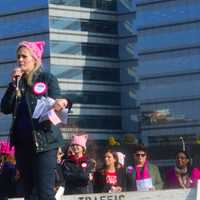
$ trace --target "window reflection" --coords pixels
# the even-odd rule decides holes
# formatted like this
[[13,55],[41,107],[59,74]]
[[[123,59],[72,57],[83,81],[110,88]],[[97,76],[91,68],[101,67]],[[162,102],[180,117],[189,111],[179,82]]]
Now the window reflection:
[[85,67],[83,68],[61,65],[51,65],[52,68],[51,69],[52,73],[58,78],[70,79],[79,80],[87,80],[106,81],[111,81],[118,82],[120,78],[119,71],[119,69],[100,68],[89,67]]
[[71,99],[74,104],[76,103],[79,104],[89,104],[104,105],[119,106],[120,104],[120,94],[116,92],[102,92],[80,91],[71,91],[73,92],[67,91],[63,91],[62,94],[67,97]]
[[68,30],[79,31],[83,31],[100,33],[113,34],[117,34],[117,22],[100,20],[99,20],[79,19],[67,17],[57,17],[54,16],[50,17],[50,27],[56,29]]
[[100,129],[121,129],[121,118],[118,116],[81,116],[83,117],[75,116],[71,116],[69,119],[69,124],[76,124],[79,128],[83,128]]
[[50,17],[50,27],[55,29],[70,30],[81,30],[81,23],[80,19],[76,19],[64,17]]
[[188,144],[194,144],[196,141],[196,135],[194,134],[186,134],[188,135],[183,134],[181,135],[176,135],[160,136],[149,136],[148,139],[149,143],[156,145],[177,145],[177,142],[180,141],[180,137],[184,136],[184,140],[187,141]]
[[153,125],[164,124],[179,123],[192,122],[196,122],[200,120],[197,120],[186,117],[184,114],[176,113],[175,113],[168,109],[158,109],[160,110],[148,111],[143,111],[142,114],[142,123],[145,125]]
[[117,1],[115,0],[50,0],[49,2],[52,4],[63,5],[70,6],[83,7],[88,8],[92,8],[104,10],[108,10],[115,11],[117,7]]
[[78,55],[93,56],[100,57],[104,57],[117,58],[118,56],[118,45],[104,44],[85,43],[76,42],[66,41],[51,41],[50,44],[50,48],[51,48],[53,53],[67,54]]

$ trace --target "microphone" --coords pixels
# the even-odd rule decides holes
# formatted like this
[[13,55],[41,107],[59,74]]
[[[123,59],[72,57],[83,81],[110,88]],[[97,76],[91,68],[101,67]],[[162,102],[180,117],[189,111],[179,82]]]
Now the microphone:
[[15,76],[16,82],[16,97],[21,97],[21,92],[19,86],[19,84],[21,77],[18,75]]
[[16,90],[19,90],[19,86],[20,76],[18,75],[15,76],[16,84]]

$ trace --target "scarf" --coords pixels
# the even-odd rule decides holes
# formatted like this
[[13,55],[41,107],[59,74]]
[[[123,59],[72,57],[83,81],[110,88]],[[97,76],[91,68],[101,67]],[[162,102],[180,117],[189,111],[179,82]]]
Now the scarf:
[[136,176],[136,180],[140,180],[150,178],[148,167],[148,163],[146,162],[145,161],[143,168],[136,166],[135,165]]
[[182,169],[181,169],[176,166],[175,167],[175,171],[179,185],[183,188],[189,188],[190,186],[190,182],[191,182],[190,178],[188,174],[188,168],[186,167]]
[[81,167],[82,167],[83,162],[84,163],[87,163],[88,158],[86,157],[88,156],[83,155],[82,157],[78,158],[77,158],[73,155],[69,156],[68,158],[72,161],[77,165]]

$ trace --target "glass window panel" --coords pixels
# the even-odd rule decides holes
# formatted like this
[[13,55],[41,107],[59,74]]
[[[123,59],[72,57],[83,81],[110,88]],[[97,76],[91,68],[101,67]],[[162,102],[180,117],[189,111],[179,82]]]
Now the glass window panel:
[[[21,12],[27,11],[31,11],[36,12],[36,9],[40,9],[43,8],[48,9],[47,4],[48,4],[48,0],[38,0],[40,1],[32,0],[28,0],[30,1],[24,0],[20,0],[20,2],[19,4],[19,0],[7,0],[5,1],[0,1],[0,8],[1,18],[4,15],[13,13],[14,14],[19,14]],[[28,19],[29,22],[30,18],[25,18]],[[36,24],[35,22],[34,27]]]
[[[148,139],[149,143],[153,144],[166,145],[177,145],[177,140],[178,142],[183,135],[172,135],[174,136],[168,135],[170,136],[149,136]],[[192,135],[184,135],[184,139],[188,142],[187,143],[191,144],[195,143],[196,139],[196,135],[194,134]]]
[[65,17],[57,17],[53,16],[51,17],[50,18],[50,27],[55,29],[70,30],[81,30],[81,23],[80,19],[71,18]]
[[117,22],[105,21],[101,20],[103,21],[97,20],[86,20],[81,22],[81,29],[84,31],[93,32],[111,34],[117,34]]
[[76,55],[94,56],[99,57],[106,57],[117,58],[118,56],[118,45],[104,44],[85,43],[74,42],[68,41],[55,41],[53,39],[50,43],[50,46],[53,53],[69,54]]
[[[34,34],[38,33],[47,32],[48,30],[48,14],[47,10],[41,10],[43,11],[38,11],[21,13],[16,15],[9,15],[5,17],[1,17],[0,20],[0,28],[1,26],[0,33],[0,39],[4,39],[6,36],[6,38],[11,37],[21,36],[36,33]],[[36,25],[37,23],[37,27]]]
[[[138,45],[140,53],[144,53],[154,51],[158,51],[170,49],[185,48],[190,47],[197,46],[200,44],[200,40],[199,36],[200,32],[200,25],[199,21],[197,22],[190,23],[178,25],[176,26],[162,27],[154,29],[151,29],[140,31],[140,36],[138,41]],[[156,43],[153,41],[157,41]]]
[[115,11],[117,8],[117,1],[115,0],[50,0],[49,2],[52,4],[64,5],[69,6],[75,6],[79,7],[92,8],[104,10],[108,10]]
[[81,45],[80,43],[70,42],[53,41],[52,41],[50,42],[50,46],[51,48],[53,53],[64,53],[76,55],[81,55]]
[[88,104],[105,105],[111,105],[116,106],[120,105],[120,93],[114,92],[102,92],[80,91],[63,91],[62,94],[70,99],[71,99],[74,104]]
[[192,123],[194,124],[199,123],[200,119],[198,109],[197,109],[200,105],[200,100],[192,100],[194,101],[189,101],[173,102],[169,102],[151,105],[143,105],[142,110],[142,115],[141,113],[142,121],[143,125],[154,125],[175,124],[180,124]]
[[[156,160],[171,159],[175,159],[176,157],[176,153],[182,149],[182,144],[180,140],[180,137],[183,137],[186,142],[187,140],[187,145],[189,145],[190,151],[191,149],[193,153],[193,148],[196,141],[196,134],[194,133],[185,134],[185,132],[183,129],[181,134],[174,135],[160,136],[148,136],[148,142],[150,147],[149,151],[151,152],[151,159]],[[196,149],[198,154],[199,151],[200,150]],[[169,133],[172,130],[168,130]]]
[[84,128],[89,129],[87,128],[96,129],[121,129],[121,118],[117,116],[79,116],[71,116],[69,119],[69,124],[75,124],[80,128]]
[[111,34],[117,34],[117,22],[115,21],[96,20],[80,19],[73,18],[67,17],[57,17],[54,16],[50,17],[50,27],[56,29],[66,30],[81,31],[93,32]]
[[[188,74],[184,75],[185,74],[174,76],[169,76],[157,78],[144,79],[141,83],[140,85],[141,90],[139,91],[143,99],[147,101],[150,99],[153,100],[157,99],[162,100],[168,98],[179,98],[177,99],[184,98],[190,98],[195,96],[199,96],[200,85],[199,84],[200,77],[199,73],[195,72],[195,73]],[[185,91],[189,91],[189,93],[187,92]]]
[[[183,22],[190,21],[198,20],[199,18],[200,1],[198,0],[190,0],[188,3],[188,0],[174,1],[168,1],[164,0],[164,2],[162,3],[154,3],[150,4],[147,6],[138,6],[138,12],[137,16],[138,26],[140,27],[157,26],[167,24],[171,24]],[[138,3],[141,3],[141,0],[138,0]]]
[[119,82],[120,78],[119,71],[119,69],[100,68],[88,67],[81,68],[77,67],[61,65],[51,65],[51,71],[57,78],[61,78],[79,80],[87,80],[106,81],[112,81]]

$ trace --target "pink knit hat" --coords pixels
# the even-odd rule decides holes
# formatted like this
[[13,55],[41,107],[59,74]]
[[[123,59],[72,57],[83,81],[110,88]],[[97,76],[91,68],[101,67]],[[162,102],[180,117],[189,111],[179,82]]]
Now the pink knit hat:
[[69,145],[76,145],[74,144],[82,146],[85,150],[86,148],[86,144],[88,137],[88,135],[86,134],[82,135],[72,135],[71,144]]
[[33,42],[23,41],[18,44],[18,48],[16,49],[18,49],[23,46],[27,48],[31,51],[32,55],[37,61],[41,61],[44,49],[45,43],[44,41],[37,41]]
[[5,140],[1,140],[0,143],[0,152],[1,154],[14,156],[15,152],[15,150],[13,146],[11,150],[10,147],[10,143],[9,142]]

